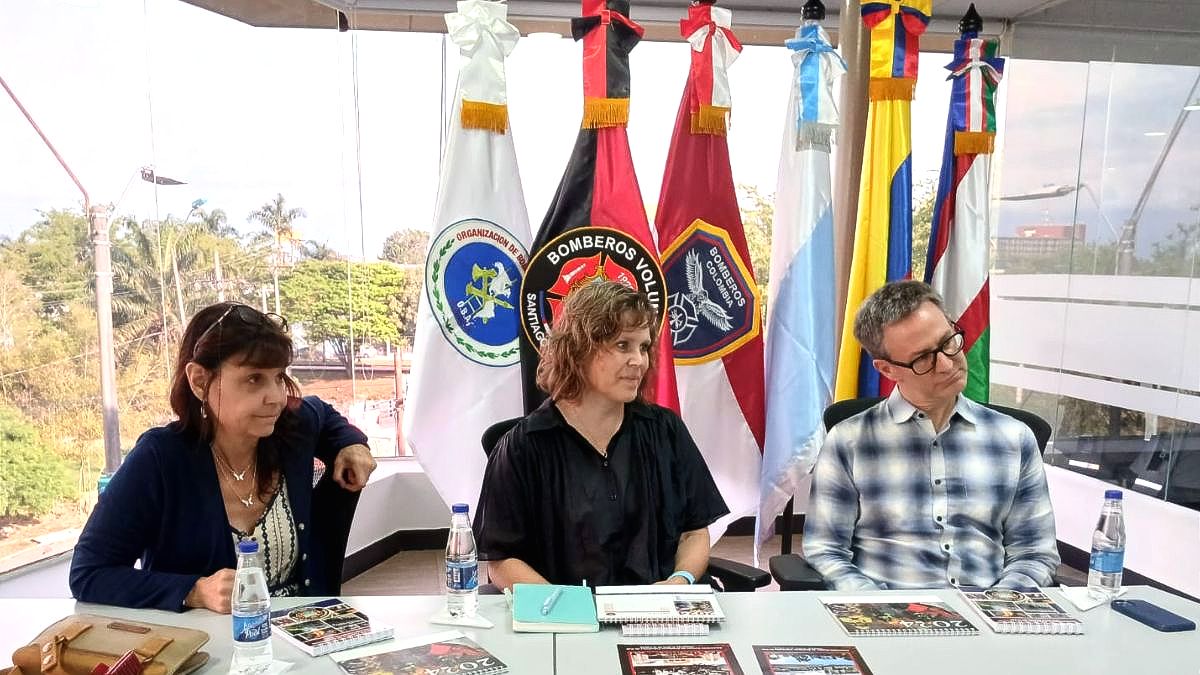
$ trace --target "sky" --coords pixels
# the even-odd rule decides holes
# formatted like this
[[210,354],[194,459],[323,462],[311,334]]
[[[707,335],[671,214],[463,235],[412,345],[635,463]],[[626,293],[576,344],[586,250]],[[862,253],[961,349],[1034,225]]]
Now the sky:
[[[118,213],[147,218],[183,217],[197,198],[226,211],[233,225],[250,232],[245,216],[279,193],[308,215],[296,224],[301,237],[318,241],[355,258],[374,259],[388,234],[402,228],[428,228],[436,198],[442,93],[452,94],[458,56],[448,44],[447,81],[442,80],[442,35],[255,28],[175,0],[43,0],[0,3],[0,76],[4,77],[79,176],[95,203],[115,203]],[[1095,193],[1106,217],[1118,226],[1131,209],[1164,140],[1143,132],[1168,129],[1199,69],[1182,67],[1026,62],[1010,63],[1001,93],[1008,109],[993,193],[1017,194],[1082,180],[1094,189],[1080,192],[1078,217],[1075,197],[1029,202],[997,202],[1001,235],[1021,224],[1094,220],[1089,236],[1104,229],[1088,195]],[[537,35],[523,38],[507,63],[511,125],[532,226],[537,227],[557,185],[578,129],[581,107],[580,46],[571,40]],[[773,193],[792,64],[785,48],[749,46],[730,70],[734,102],[729,142],[735,182]],[[656,203],[670,136],[689,61],[685,44],[645,42],[633,50],[630,140],[644,203]],[[0,97],[0,235],[14,236],[35,222],[39,210],[79,206],[80,195],[9,100]],[[942,68],[949,56],[924,53],[913,114],[914,181],[937,179],[949,92]],[[1146,213],[1147,231],[1189,216],[1188,206],[1200,202],[1200,121],[1190,120],[1176,143]],[[144,164],[187,185],[157,188],[135,178]]]

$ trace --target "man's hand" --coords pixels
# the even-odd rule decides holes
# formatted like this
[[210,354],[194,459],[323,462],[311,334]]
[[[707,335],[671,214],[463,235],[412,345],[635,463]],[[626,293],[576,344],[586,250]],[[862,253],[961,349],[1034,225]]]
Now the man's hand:
[[186,607],[205,608],[217,613],[226,614],[231,613],[231,600],[235,574],[233,569],[226,568],[218,571],[210,576],[200,578],[186,597],[184,603]]
[[370,475],[377,466],[375,459],[371,455],[369,449],[366,445],[356,444],[341,449],[335,459],[333,478],[340,486],[349,491],[356,492],[361,490],[366,484]]

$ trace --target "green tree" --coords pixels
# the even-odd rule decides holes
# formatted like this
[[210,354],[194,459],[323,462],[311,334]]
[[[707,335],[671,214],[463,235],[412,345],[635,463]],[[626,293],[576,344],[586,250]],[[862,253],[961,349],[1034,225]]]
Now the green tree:
[[396,343],[401,336],[396,299],[404,294],[406,286],[404,271],[392,263],[353,263],[307,260],[297,265],[280,283],[283,308],[292,322],[303,325],[306,339],[311,344],[330,343],[349,376],[351,369],[351,339],[356,349],[364,344],[381,345],[386,341]]
[[306,217],[306,212],[301,208],[288,208],[283,196],[280,192],[274,199],[248,215],[248,221],[261,223],[274,238],[277,244],[283,239],[293,239],[295,234],[293,225],[294,221]]
[[912,220],[912,279],[924,280],[929,241],[931,236],[933,214],[936,202],[937,192],[937,183],[932,180],[925,180],[916,186],[914,192],[916,197]]
[[92,294],[92,257],[88,221],[81,214],[68,210],[51,210],[40,213],[41,219],[21,234],[9,247],[16,257],[24,260],[25,282],[41,299],[41,313],[49,317],[60,316],[70,302],[85,299]]
[[1195,277],[1200,268],[1200,223],[1177,223],[1175,229],[1162,241],[1155,243],[1148,263],[1149,273],[1158,276]]
[[429,236],[427,231],[414,229],[404,229],[395,232],[388,236],[384,243],[380,258],[394,263],[424,265],[429,243]]
[[764,311],[766,304],[770,267],[772,232],[774,220],[774,195],[762,195],[755,186],[739,185],[740,196],[739,207],[751,260],[750,263],[760,290]]
[[36,517],[47,513],[61,500],[71,497],[73,492],[68,470],[62,460],[44,448],[39,441],[35,428],[18,410],[8,405],[0,404],[0,517]]
[[170,263],[164,254],[158,227],[151,221],[140,223],[127,218],[119,221],[114,229],[114,244],[112,250],[114,285],[112,304],[114,327],[119,343],[141,338],[152,338],[152,343],[164,345],[167,336],[180,325],[179,315],[173,312],[166,298],[171,275]]
[[337,261],[343,259],[340,254],[326,243],[320,242],[313,240],[308,240],[303,242],[301,247],[303,256],[307,259],[329,261]]
[[400,335],[399,344],[406,348],[412,348],[415,334],[415,327],[420,295],[423,291],[424,277],[424,268],[412,268],[399,268],[400,280],[400,291],[391,297],[389,307],[394,322]]
[[34,293],[23,283],[21,272],[8,266],[0,267],[0,372],[7,371],[3,355],[13,351],[30,340],[36,333],[40,306]]
[[202,229],[212,234],[230,238],[236,238],[237,232],[235,228],[229,225],[227,215],[224,210],[218,208],[210,211],[199,209],[196,212],[197,219],[201,225]]

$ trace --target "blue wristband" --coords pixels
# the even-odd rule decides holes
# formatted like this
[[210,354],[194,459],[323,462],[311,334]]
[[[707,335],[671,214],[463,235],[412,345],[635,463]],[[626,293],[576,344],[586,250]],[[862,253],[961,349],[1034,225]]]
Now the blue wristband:
[[682,578],[689,584],[695,584],[695,577],[689,572],[685,570],[679,570],[672,573],[668,578],[668,580],[673,577],[678,577]]

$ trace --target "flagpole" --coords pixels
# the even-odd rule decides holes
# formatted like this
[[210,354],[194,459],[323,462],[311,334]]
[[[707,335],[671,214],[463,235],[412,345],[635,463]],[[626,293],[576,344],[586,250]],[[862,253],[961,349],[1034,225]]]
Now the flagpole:
[[838,179],[833,185],[835,287],[835,351],[840,347],[852,257],[866,132],[870,47],[869,33],[865,32],[860,18],[858,0],[844,0],[839,12],[838,49],[848,68],[843,78],[838,104],[839,122],[834,160]]

